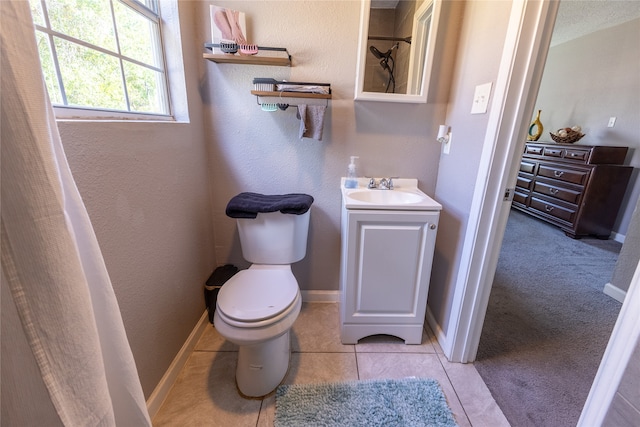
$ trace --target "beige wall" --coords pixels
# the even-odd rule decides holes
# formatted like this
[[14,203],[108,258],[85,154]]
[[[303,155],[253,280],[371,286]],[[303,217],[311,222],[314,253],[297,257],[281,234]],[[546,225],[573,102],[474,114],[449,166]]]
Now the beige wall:
[[[469,115],[475,85],[495,81],[511,3],[498,1],[448,2],[443,12],[444,22],[440,29],[445,45],[439,50],[428,105],[353,102],[359,18],[358,1],[222,1],[214,3],[246,12],[250,39],[262,46],[286,47],[293,56],[293,67],[279,67],[218,64],[202,60],[202,43],[210,41],[209,2],[179,1],[183,51],[190,116],[190,123],[60,123],[60,130],[74,176],[86,204],[113,282],[145,393],[149,396],[204,310],[202,284],[216,265],[230,262],[244,268],[234,221],[223,214],[227,201],[242,190],[269,193],[305,192],[314,196],[307,258],[293,266],[302,290],[337,290],[339,273],[340,179],[345,173],[349,155],[358,155],[360,175],[416,177],[421,189],[443,204],[429,305],[446,332],[460,252],[486,127],[487,115]],[[250,91],[253,77],[272,77],[280,80],[329,82],[334,94],[326,114],[323,141],[298,139],[299,122],[293,109],[271,113],[261,111]],[[450,155],[440,154],[441,146],[434,141],[439,123],[450,124],[454,136]],[[464,12],[462,22],[456,12]]]
[[[437,126],[444,118],[444,104],[429,103],[425,105],[353,101],[354,95],[360,4],[354,1],[316,1],[294,2],[270,1],[222,1],[215,4],[237,9],[246,13],[250,40],[262,46],[286,47],[293,56],[293,67],[248,66],[201,61],[198,71],[206,117],[205,130],[210,152],[210,163],[213,173],[213,217],[216,234],[216,257],[219,262],[230,262],[242,267],[248,266],[241,256],[235,223],[223,213],[228,200],[237,193],[244,191],[271,193],[303,192],[314,196],[307,257],[292,267],[302,290],[337,290],[339,277],[340,229],[340,177],[345,175],[350,154],[359,156],[359,175],[416,177],[423,192],[434,194],[440,147],[435,141]],[[323,141],[298,138],[299,123],[295,108],[271,113],[262,111],[250,93],[253,77],[270,77],[280,80],[332,83],[333,98],[326,112]],[[210,38],[209,3],[197,1],[196,42],[199,46]]]
[[446,121],[452,132],[450,154],[441,154],[435,196],[443,206],[438,233],[428,305],[445,335],[447,331],[465,231],[468,220],[478,168],[487,126],[488,114],[470,114],[475,86],[491,82],[495,84],[511,8],[510,2],[492,1],[472,1],[465,4],[453,79]]
[[[640,18],[606,29],[551,47],[545,67],[536,105],[536,110],[542,110],[541,120],[545,129],[540,141],[552,141],[547,133],[566,126],[581,125],[586,136],[578,143],[597,145],[625,146],[630,148],[626,164],[635,167],[612,232],[625,236],[640,193],[640,181],[638,175],[640,164],[640,128],[638,124],[640,107],[640,64],[638,53],[640,34]],[[618,118],[613,128],[606,127],[611,116]]]
[[638,387],[638,378],[640,378],[640,341],[638,341],[627,365],[620,383],[603,422],[603,427],[634,427],[640,425],[640,387]]
[[191,33],[192,8],[180,2],[183,33],[184,67],[190,75],[187,80],[190,116],[190,123],[60,121],[58,125],[70,166],[94,227],[120,307],[126,330],[146,397],[150,395],[204,311],[203,285],[216,264],[213,241],[208,151],[202,118],[202,109],[194,69],[200,64],[200,46],[194,44]]
[[628,230],[614,269],[611,281],[611,285],[625,292],[629,289],[631,281],[640,260],[640,201],[637,201],[635,210],[632,215]]

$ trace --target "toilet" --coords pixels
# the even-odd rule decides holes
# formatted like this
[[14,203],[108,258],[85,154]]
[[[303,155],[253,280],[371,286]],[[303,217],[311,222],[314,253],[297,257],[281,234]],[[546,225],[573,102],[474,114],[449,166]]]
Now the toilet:
[[288,370],[290,355],[290,330],[299,314],[303,302],[297,281],[291,270],[291,264],[304,258],[306,254],[310,209],[313,200],[312,196],[301,194],[277,195],[272,196],[253,193],[241,193],[230,200],[226,214],[236,219],[243,257],[252,264],[248,269],[239,271],[222,286],[217,297],[214,319],[214,326],[221,336],[239,346],[236,374],[236,381],[239,391],[247,397],[260,397],[270,393],[280,384]]

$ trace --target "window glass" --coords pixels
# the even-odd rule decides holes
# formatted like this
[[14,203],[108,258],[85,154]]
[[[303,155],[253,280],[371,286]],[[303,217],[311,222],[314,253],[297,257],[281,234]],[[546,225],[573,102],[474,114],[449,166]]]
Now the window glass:
[[48,88],[50,98],[52,103],[63,104],[63,99],[61,93],[59,84],[57,79],[57,75],[52,57],[48,38],[44,33],[36,32],[36,38],[43,74],[47,88]]
[[162,96],[165,95],[156,88],[160,87],[159,81],[165,77],[160,73],[151,69],[129,62],[124,62],[124,67],[131,110],[143,112],[157,112],[167,114],[168,112],[163,110],[166,103]]
[[158,54],[156,46],[158,46],[159,34],[158,24],[150,21],[136,11],[119,2],[115,2],[114,7],[121,51],[123,55],[130,58],[152,66],[161,66],[161,55]]
[[50,23],[53,30],[113,52],[117,52],[116,40],[113,25],[113,20],[110,8],[110,0],[47,0],[46,5]]
[[127,110],[126,100],[124,96],[123,83],[118,59],[113,56],[73,43],[60,39],[56,39],[55,44],[58,55],[59,64],[68,106],[69,105],[85,106],[119,110]]
[[37,25],[45,26],[44,13],[43,15],[42,6],[40,0],[29,0],[30,4],[33,22]]
[[156,0],[29,0],[31,7],[43,73],[52,103],[57,106],[79,107],[100,110],[170,115],[169,100],[159,15]]

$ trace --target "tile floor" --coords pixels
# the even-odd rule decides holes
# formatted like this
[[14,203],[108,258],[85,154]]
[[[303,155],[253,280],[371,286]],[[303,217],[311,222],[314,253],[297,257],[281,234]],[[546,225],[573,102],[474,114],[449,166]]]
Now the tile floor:
[[[383,378],[428,377],[436,379],[441,385],[459,426],[487,426],[496,427],[509,425],[473,365],[449,363],[443,355],[440,347],[430,331],[425,331],[421,345],[405,345],[401,339],[385,336],[376,336],[363,339],[356,345],[344,345],[340,343],[338,305],[334,303],[305,303],[292,331],[292,353],[289,371],[283,383],[311,383]],[[237,355],[237,347],[220,337],[213,327],[207,327],[165,401],[153,421],[154,427],[169,426],[254,426],[263,427],[272,426],[275,412],[274,392],[261,399],[242,398],[237,391],[234,378]]]

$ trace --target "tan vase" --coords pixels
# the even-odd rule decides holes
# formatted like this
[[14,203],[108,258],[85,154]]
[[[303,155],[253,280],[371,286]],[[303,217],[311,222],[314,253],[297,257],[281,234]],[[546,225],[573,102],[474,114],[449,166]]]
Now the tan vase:
[[[539,139],[543,132],[543,126],[540,120],[541,110],[538,110],[537,115],[535,119],[532,123],[529,128],[527,140],[530,141],[536,141]],[[534,131],[534,127],[535,129],[535,134]]]

